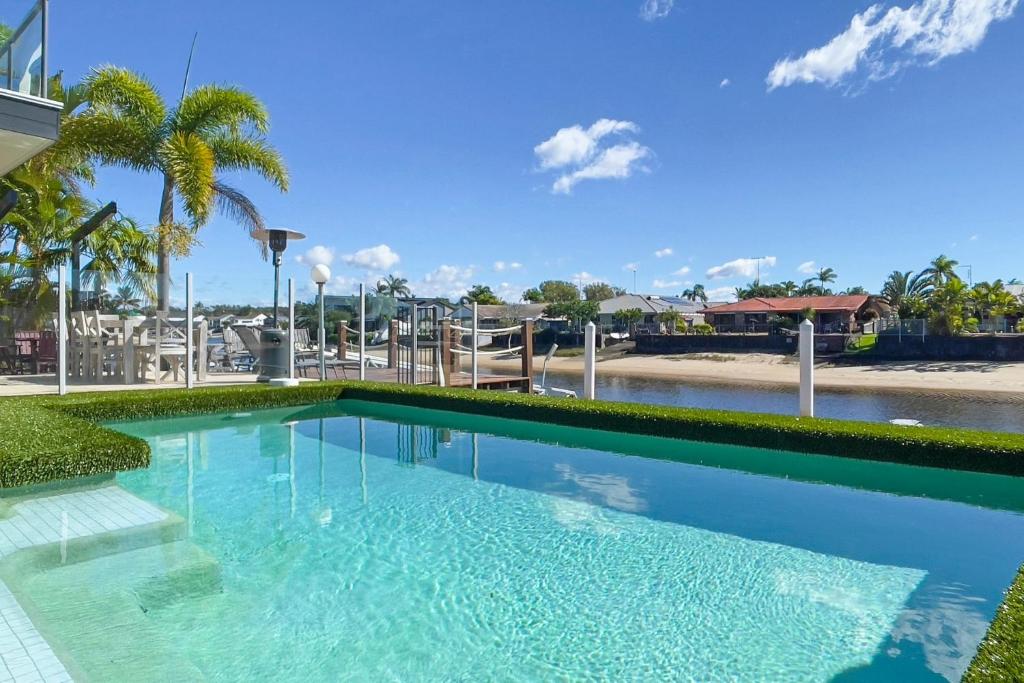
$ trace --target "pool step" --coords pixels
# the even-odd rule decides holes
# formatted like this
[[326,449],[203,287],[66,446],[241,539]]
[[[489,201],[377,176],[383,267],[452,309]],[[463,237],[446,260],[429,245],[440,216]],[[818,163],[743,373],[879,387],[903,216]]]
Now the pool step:
[[160,630],[160,612],[188,600],[220,593],[221,573],[216,559],[189,541],[176,541],[98,557],[90,560],[48,570],[26,579],[19,588],[20,597],[32,602],[33,621],[72,671],[79,670],[94,680],[199,680],[202,675]]

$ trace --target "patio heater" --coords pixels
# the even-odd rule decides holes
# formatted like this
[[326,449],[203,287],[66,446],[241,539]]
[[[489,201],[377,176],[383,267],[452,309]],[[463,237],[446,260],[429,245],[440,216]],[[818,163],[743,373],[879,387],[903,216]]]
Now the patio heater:
[[278,328],[280,268],[283,254],[289,241],[304,239],[305,235],[296,231],[280,228],[274,229],[260,229],[253,232],[253,237],[267,244],[273,253],[274,276],[274,312],[271,325],[260,332],[261,352],[259,360],[260,372],[256,381],[268,382],[272,379],[289,376],[289,351],[287,345],[287,335]]
[[274,229],[260,229],[253,232],[253,237],[268,245],[273,254],[274,276],[274,312],[271,329],[277,329],[278,323],[280,268],[282,261],[282,255],[286,249],[289,240],[300,240],[305,238],[304,234],[296,231],[280,228]]

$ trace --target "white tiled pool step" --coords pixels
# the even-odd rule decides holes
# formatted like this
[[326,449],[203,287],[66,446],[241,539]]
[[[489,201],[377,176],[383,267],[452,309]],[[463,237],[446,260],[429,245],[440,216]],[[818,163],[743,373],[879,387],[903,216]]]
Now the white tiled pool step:
[[[112,485],[96,489],[71,492],[21,501],[15,504],[10,517],[0,520],[0,559],[25,548],[95,535],[163,521],[168,517],[166,513],[116,486]],[[45,640],[32,623],[7,586],[0,582],[0,683],[8,682],[71,681],[71,677]]]

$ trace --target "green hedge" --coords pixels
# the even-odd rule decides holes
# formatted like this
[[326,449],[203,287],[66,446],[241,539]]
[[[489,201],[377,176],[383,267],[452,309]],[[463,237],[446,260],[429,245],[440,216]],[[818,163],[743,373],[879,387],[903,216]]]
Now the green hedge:
[[295,388],[273,389],[263,385],[213,387],[191,390],[155,390],[74,394],[63,397],[32,397],[0,399],[0,416],[6,436],[0,442],[0,489],[146,466],[150,455],[144,443],[95,424],[99,422],[302,405],[347,398],[657,436],[982,472],[1024,476],[1024,436],[940,428],[908,428],[881,424],[621,403],[577,401],[518,394],[341,381],[304,383]]
[[1024,568],[1022,568],[1008,591],[1005,599],[998,609],[996,617],[963,679],[966,683],[1017,682],[1024,681]]

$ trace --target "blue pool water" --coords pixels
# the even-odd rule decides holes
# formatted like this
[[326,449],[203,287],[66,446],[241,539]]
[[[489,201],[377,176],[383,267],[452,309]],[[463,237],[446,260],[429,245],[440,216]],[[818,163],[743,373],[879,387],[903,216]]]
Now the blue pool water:
[[33,619],[73,669],[95,680],[709,680],[904,681],[959,680],[1024,555],[1024,482],[1005,478],[605,433],[354,402],[329,406],[121,424],[116,428],[149,440],[155,456],[149,469],[118,475],[119,486],[181,518],[172,538],[159,545],[142,544],[23,576],[12,589],[40,607]]

